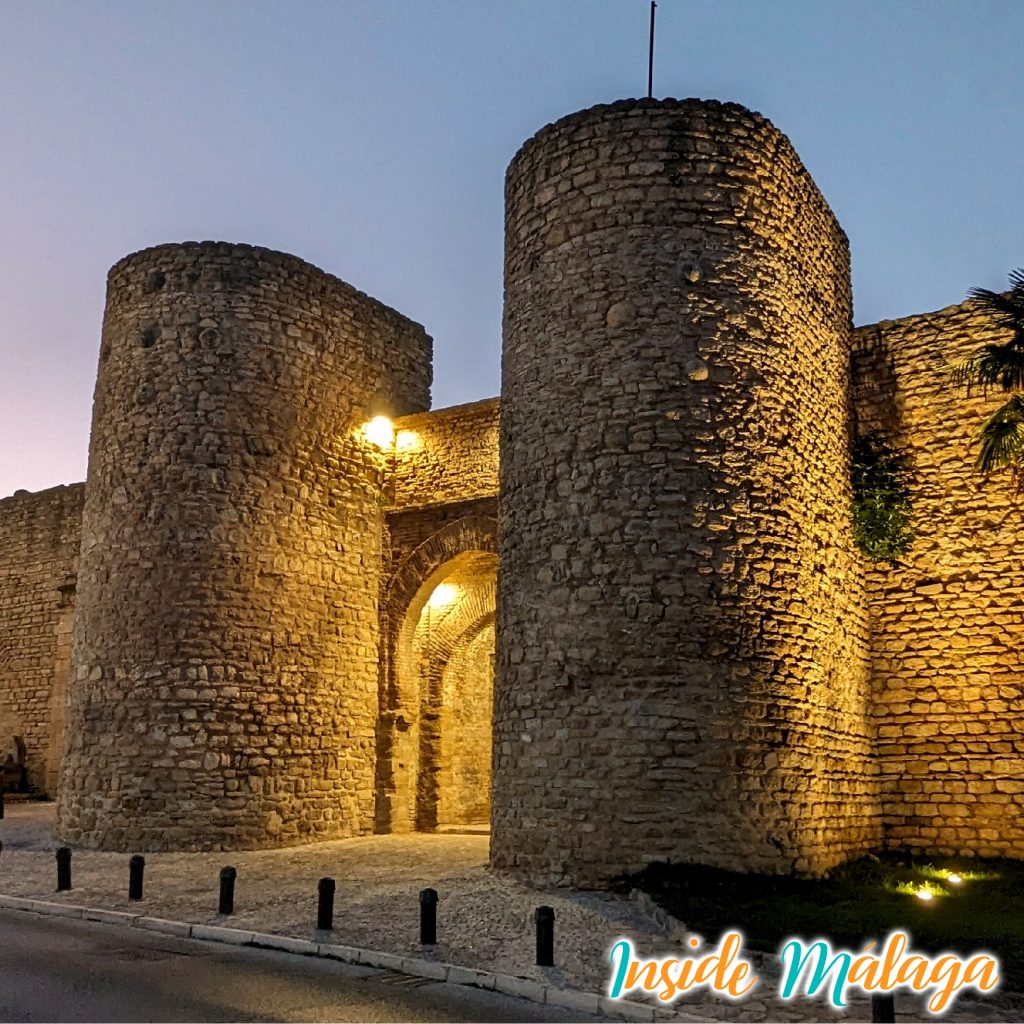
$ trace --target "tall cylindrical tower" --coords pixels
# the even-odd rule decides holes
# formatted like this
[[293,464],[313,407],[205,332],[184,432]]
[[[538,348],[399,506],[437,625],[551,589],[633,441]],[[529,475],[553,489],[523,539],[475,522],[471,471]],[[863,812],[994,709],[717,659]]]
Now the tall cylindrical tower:
[[672,859],[763,871],[820,871],[871,844],[877,834],[867,717],[868,683],[860,575],[849,528],[848,383],[850,284],[847,239],[787,140],[764,118],[732,104],[668,100],[626,101],[574,114],[540,131],[513,159],[506,178],[506,262],[501,436],[500,539],[492,863],[535,882],[594,886],[655,860]]
[[68,841],[110,849],[206,849],[260,847],[361,833],[372,827],[373,807],[383,456],[359,431],[379,411],[401,416],[429,406],[431,343],[421,327],[296,257],[240,244],[187,243],[161,246],[131,255],[111,269],[94,406],[73,648],[74,668],[60,790],[59,832]]

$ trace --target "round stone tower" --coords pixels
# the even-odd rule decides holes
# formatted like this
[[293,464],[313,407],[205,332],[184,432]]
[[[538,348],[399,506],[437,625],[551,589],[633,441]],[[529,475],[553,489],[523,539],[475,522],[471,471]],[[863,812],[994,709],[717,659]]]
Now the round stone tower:
[[110,271],[93,419],[73,648],[73,671],[60,790],[59,831],[63,839],[92,847],[139,850],[247,848],[350,835],[372,829],[382,522],[381,482],[385,456],[360,430],[373,415],[420,412],[429,405],[431,345],[421,327],[300,259],[251,246],[206,242],[159,246],[127,257]]
[[552,124],[522,146],[506,177],[506,263],[501,431],[500,538],[492,863],[534,882],[596,886],[653,861],[671,859],[768,872],[819,872],[877,840],[868,727],[868,682],[860,574],[849,527],[848,391],[850,280],[846,237],[786,138],[762,117],[730,103],[642,100],[595,107]]

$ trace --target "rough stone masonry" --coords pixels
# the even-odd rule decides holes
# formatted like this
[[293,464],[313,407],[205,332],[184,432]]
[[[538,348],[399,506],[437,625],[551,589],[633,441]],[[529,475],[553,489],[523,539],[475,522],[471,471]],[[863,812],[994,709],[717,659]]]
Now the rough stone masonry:
[[[632,100],[579,112],[543,129],[518,152],[507,173],[502,398],[430,412],[431,340],[420,326],[298,258],[245,245],[209,242],[159,246],[123,259],[110,271],[86,484],[0,500],[0,748],[21,737],[32,786],[57,797],[62,838],[85,847],[127,850],[259,848],[376,832],[492,827],[491,864],[533,883],[601,887],[616,875],[664,858],[759,871],[818,873],[873,848],[1024,857],[1024,572],[1019,557],[1019,505],[1005,483],[972,474],[972,434],[988,405],[949,387],[943,368],[998,332],[970,303],[928,315],[852,329],[847,238],[786,138],[763,117],[735,105],[693,100]],[[850,437],[875,427],[911,456],[919,538],[903,565],[867,565],[851,541]]]

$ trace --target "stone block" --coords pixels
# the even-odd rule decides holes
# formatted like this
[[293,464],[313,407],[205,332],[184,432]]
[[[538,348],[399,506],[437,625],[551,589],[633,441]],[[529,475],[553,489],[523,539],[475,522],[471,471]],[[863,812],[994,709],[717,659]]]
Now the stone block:
[[198,940],[210,941],[238,945],[250,945],[254,942],[255,932],[216,926],[195,924],[191,926],[191,937]]

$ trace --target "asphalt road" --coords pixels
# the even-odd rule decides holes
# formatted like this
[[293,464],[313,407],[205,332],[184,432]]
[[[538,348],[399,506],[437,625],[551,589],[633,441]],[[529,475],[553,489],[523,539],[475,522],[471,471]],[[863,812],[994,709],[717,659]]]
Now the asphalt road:
[[484,1021],[505,1022],[595,1020],[497,993],[409,978],[391,972],[261,950],[216,945],[113,926],[0,910],[0,1021],[110,1021],[369,1021]]

